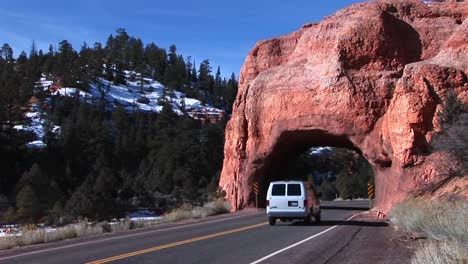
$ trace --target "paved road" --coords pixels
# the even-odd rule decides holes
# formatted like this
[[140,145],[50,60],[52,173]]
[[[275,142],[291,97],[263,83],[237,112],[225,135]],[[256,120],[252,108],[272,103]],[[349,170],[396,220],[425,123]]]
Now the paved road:
[[[321,224],[305,225],[301,222],[279,222],[274,226],[268,226],[265,211],[234,214],[230,216],[219,216],[204,222],[180,225],[171,225],[149,230],[132,232],[75,241],[68,241],[25,249],[16,250],[8,253],[0,253],[0,264],[11,263],[114,263],[250,263],[259,261],[263,263],[324,263],[339,252],[353,236],[353,227],[367,224],[351,220],[343,222],[368,207],[368,201],[344,201],[323,203]],[[298,246],[290,247],[299,242]]]

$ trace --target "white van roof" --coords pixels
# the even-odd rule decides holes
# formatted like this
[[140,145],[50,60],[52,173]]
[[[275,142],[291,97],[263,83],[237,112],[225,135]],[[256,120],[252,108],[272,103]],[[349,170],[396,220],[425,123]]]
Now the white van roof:
[[274,181],[270,183],[273,184],[283,184],[292,183],[296,183],[300,184],[301,183],[305,183],[302,181]]

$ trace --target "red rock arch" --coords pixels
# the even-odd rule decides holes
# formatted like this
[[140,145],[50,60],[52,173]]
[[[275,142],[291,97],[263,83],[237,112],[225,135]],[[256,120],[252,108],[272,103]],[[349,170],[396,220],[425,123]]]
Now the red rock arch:
[[355,5],[338,12],[319,23],[307,25],[297,31],[285,36],[259,42],[249,54],[241,71],[238,94],[233,111],[233,115],[226,129],[225,158],[220,183],[234,209],[239,209],[253,204],[251,189],[253,181],[264,179],[271,164],[305,142],[309,145],[315,145],[325,141],[327,145],[359,149],[373,167],[376,179],[377,207],[385,212],[396,202],[406,197],[423,193],[427,183],[438,184],[446,180],[444,169],[436,164],[442,154],[432,152],[432,134],[440,128],[437,122],[436,114],[448,91],[454,91],[463,102],[468,102],[467,65],[468,8],[465,3],[435,3],[430,7],[420,1],[383,0]]

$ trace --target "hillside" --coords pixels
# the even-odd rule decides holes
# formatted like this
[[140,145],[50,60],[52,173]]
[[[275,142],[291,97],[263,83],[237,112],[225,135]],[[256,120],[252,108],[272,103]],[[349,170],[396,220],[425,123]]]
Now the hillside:
[[[150,78],[142,78],[140,73],[136,73],[131,71],[124,71],[125,80],[126,84],[117,85],[110,81],[103,78],[97,78],[95,83],[91,83],[85,91],[72,87],[62,87],[59,81],[48,80],[44,75],[36,84],[36,89],[42,89],[46,95],[44,102],[53,101],[53,97],[60,96],[73,97],[77,96],[83,101],[90,104],[99,104],[101,100],[104,100],[107,110],[111,111],[116,109],[119,105],[124,107],[125,111],[132,112],[138,111],[158,113],[162,111],[164,103],[168,102],[171,107],[173,112],[179,115],[183,115],[188,116],[194,119],[213,123],[221,121],[225,116],[224,111],[203,103],[199,100],[192,98],[187,98],[184,93],[177,91],[171,91],[166,87],[157,81]],[[24,113],[24,123],[13,126],[17,130],[28,131],[34,133],[35,137],[31,142],[25,143],[29,147],[44,147],[45,143],[43,142],[45,117],[46,114],[37,102],[32,102],[30,106],[29,110]],[[54,125],[53,132],[57,134],[60,133],[60,126]],[[132,81],[136,77],[142,81]]]
[[0,155],[5,158],[0,159],[0,222],[42,222],[55,223],[60,219],[70,221],[82,217],[99,220],[123,216],[125,212],[141,208],[168,210],[184,203],[201,204],[216,193],[223,157],[224,131],[237,91],[237,77],[232,73],[230,78],[222,77],[220,66],[213,72],[208,58],[197,65],[193,60],[178,53],[175,44],[167,50],[152,43],[144,44],[141,39],[128,35],[124,29],[118,29],[115,35],[110,34],[105,44],[95,43],[90,47],[85,42],[78,52],[65,39],[56,47],[51,44],[48,51],[37,50],[34,43],[29,54],[23,51],[16,57],[8,43],[2,45],[0,55]]

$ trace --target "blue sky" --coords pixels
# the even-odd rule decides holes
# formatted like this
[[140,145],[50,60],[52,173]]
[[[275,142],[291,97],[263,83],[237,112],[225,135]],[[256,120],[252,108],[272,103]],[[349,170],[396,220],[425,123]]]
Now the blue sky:
[[154,42],[161,47],[167,48],[172,44],[176,45],[179,53],[194,58],[198,64],[204,59],[209,59],[213,70],[220,66],[224,76],[230,76],[231,72],[238,74],[247,54],[257,41],[285,34],[296,30],[303,24],[317,21],[350,4],[363,1],[350,0],[324,1],[301,0],[295,1],[273,0],[264,1],[246,0],[228,1],[158,0],[149,1],[139,0],[80,0],[76,1],[52,0],[18,0],[14,1],[5,1],[0,7],[0,44],[9,43],[12,47],[16,56],[24,49],[28,54],[34,40],[39,49],[47,51],[49,44],[57,45],[63,39],[69,40],[77,51],[85,40],[90,46],[95,42],[105,43],[108,36],[118,28],[125,28],[130,35],[141,38],[145,43]]

